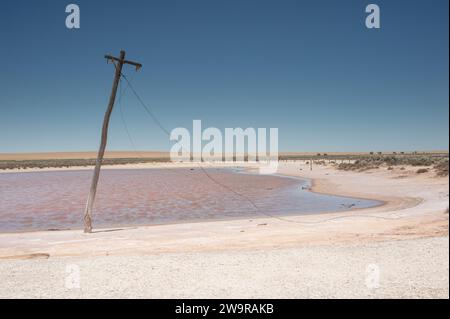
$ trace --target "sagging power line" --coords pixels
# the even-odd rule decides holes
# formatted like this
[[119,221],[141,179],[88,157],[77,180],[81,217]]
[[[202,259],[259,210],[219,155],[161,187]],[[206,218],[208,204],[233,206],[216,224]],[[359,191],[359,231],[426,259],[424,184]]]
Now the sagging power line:
[[[343,219],[351,217],[360,218],[370,218],[388,220],[399,219],[399,217],[389,217],[370,215],[362,215],[340,216],[329,218],[319,221],[315,222],[297,221],[263,212],[253,200],[247,196],[236,191],[232,188],[222,183],[213,177],[205,170],[203,166],[199,165],[197,167],[203,172],[206,177],[219,186],[224,189],[232,193],[248,202],[254,209],[257,214],[285,222],[300,224],[305,225],[314,225],[336,220]],[[130,81],[125,74],[122,73],[122,77],[127,83],[127,88],[129,87],[133,94],[139,102],[142,107],[151,118],[164,133],[170,137],[170,133],[159,120],[156,115],[152,112],[151,108],[146,104],[137,92]]]
[[[126,53],[122,50],[119,58],[108,55],[105,56],[108,62],[112,62],[115,67],[115,76],[113,81],[113,85],[108,106],[104,118],[100,146],[97,157],[93,177],[84,215],[84,233],[92,233],[92,212],[96,194],[101,167],[106,147],[109,123],[116,97],[118,87],[122,77],[127,83],[127,88],[129,87],[143,108],[161,130],[170,137],[170,132],[162,124],[157,117],[145,103],[136,91],[127,77],[122,71],[123,65],[127,64],[135,66],[137,72],[142,67],[141,63],[125,60]],[[199,165],[197,166],[205,175],[209,180],[239,197],[250,203],[256,213],[271,218],[277,219],[281,221],[306,225],[313,225],[334,220],[351,217],[375,218],[384,219],[397,219],[400,217],[386,217],[366,215],[361,215],[341,216],[327,219],[315,222],[306,222],[296,221],[262,212],[253,200],[247,196],[236,191],[230,187],[220,182],[213,177],[205,170],[203,166]],[[129,138],[135,148],[121,109],[121,115]],[[120,94],[119,102],[121,102],[122,94]]]

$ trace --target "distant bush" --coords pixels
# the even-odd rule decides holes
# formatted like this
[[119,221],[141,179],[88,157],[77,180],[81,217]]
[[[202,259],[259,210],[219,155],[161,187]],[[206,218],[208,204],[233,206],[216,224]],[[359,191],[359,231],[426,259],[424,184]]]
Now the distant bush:
[[436,171],[438,176],[443,177],[445,177],[449,175],[449,161],[448,159],[444,159],[439,162],[433,167]]
[[[96,162],[96,159],[57,159],[53,160],[42,160],[4,161],[0,161],[0,170],[12,169],[16,169],[39,168],[39,169],[46,168],[74,167],[94,166]],[[170,159],[162,158],[120,158],[112,159],[108,158],[103,160],[103,165],[135,164],[139,163],[162,162],[166,162]]]
[[434,164],[436,160],[431,157],[424,156],[420,156],[420,157],[411,158],[408,164],[414,166],[430,166]]
[[418,169],[416,172],[417,174],[421,174],[429,172],[429,170],[425,168],[420,168],[422,169]]
[[368,159],[364,159],[362,160],[357,160],[352,163],[342,163],[338,165],[338,169],[345,170],[356,170],[361,171],[373,169],[380,167],[378,166],[376,161],[366,160]]
[[402,170],[404,170],[404,166],[424,166],[433,167],[437,171],[439,176],[448,176],[448,159],[441,156],[423,155],[411,156],[387,155],[383,156],[379,155],[372,155],[370,156],[362,156],[350,163],[342,163],[337,166],[338,169],[345,170],[356,170],[361,171],[373,169],[382,166],[387,166],[389,170],[393,169],[396,166],[402,166]]

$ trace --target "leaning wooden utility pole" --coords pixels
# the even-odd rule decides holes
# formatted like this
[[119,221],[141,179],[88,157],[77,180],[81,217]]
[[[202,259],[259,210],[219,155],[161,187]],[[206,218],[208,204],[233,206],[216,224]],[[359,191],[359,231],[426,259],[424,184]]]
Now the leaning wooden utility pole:
[[106,147],[108,130],[109,122],[115,101],[117,90],[122,72],[122,68],[124,64],[129,64],[136,67],[136,71],[140,69],[142,65],[135,62],[125,60],[126,53],[122,50],[119,58],[108,55],[105,56],[108,62],[112,62],[115,66],[116,70],[108,106],[105,114],[103,123],[100,147],[98,153],[93,178],[85,210],[84,219],[84,233],[92,233],[92,213],[101,167]]

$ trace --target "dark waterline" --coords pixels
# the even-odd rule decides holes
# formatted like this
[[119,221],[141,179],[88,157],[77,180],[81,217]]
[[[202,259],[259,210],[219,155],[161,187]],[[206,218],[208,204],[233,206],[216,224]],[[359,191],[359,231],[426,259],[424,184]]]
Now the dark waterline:
[[[376,201],[312,193],[308,191],[309,181],[303,179],[272,175],[262,175],[243,173],[239,170],[223,169],[208,169],[208,173],[216,180],[244,196],[239,196],[215,183],[211,180],[199,169],[117,169],[103,170],[100,179],[94,214],[94,227],[98,228],[176,223],[193,221],[280,216],[333,212],[377,206],[381,203]],[[69,229],[77,229],[82,227],[82,217],[92,174],[91,170],[15,173],[0,173],[0,232],[9,232]],[[258,206],[258,211],[244,198],[248,198]]]

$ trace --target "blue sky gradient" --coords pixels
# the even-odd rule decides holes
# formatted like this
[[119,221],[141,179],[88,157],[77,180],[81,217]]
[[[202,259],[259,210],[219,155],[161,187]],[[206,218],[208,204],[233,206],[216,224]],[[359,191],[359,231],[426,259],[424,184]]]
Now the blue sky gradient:
[[[425,1],[335,0],[281,1],[232,0],[226,1],[155,1],[73,0],[81,9],[81,30],[70,30],[65,27],[67,1],[8,1],[2,1],[0,16],[0,57],[3,64],[0,73],[0,153],[97,150],[103,117],[109,97],[114,70],[102,57],[107,53],[117,55],[121,48],[127,50],[127,58],[145,65],[138,74],[129,66],[124,71],[142,97],[169,130],[178,127],[192,128],[192,120],[201,118],[204,127],[279,127],[280,151],[403,151],[448,149],[449,83],[448,0]],[[128,89],[122,99],[123,113],[135,144],[140,150],[168,150],[171,144],[166,136],[148,117]],[[111,120],[108,150],[133,150],[124,128],[117,103]],[[375,3],[381,7],[381,30],[367,29],[365,25],[365,5]]]

